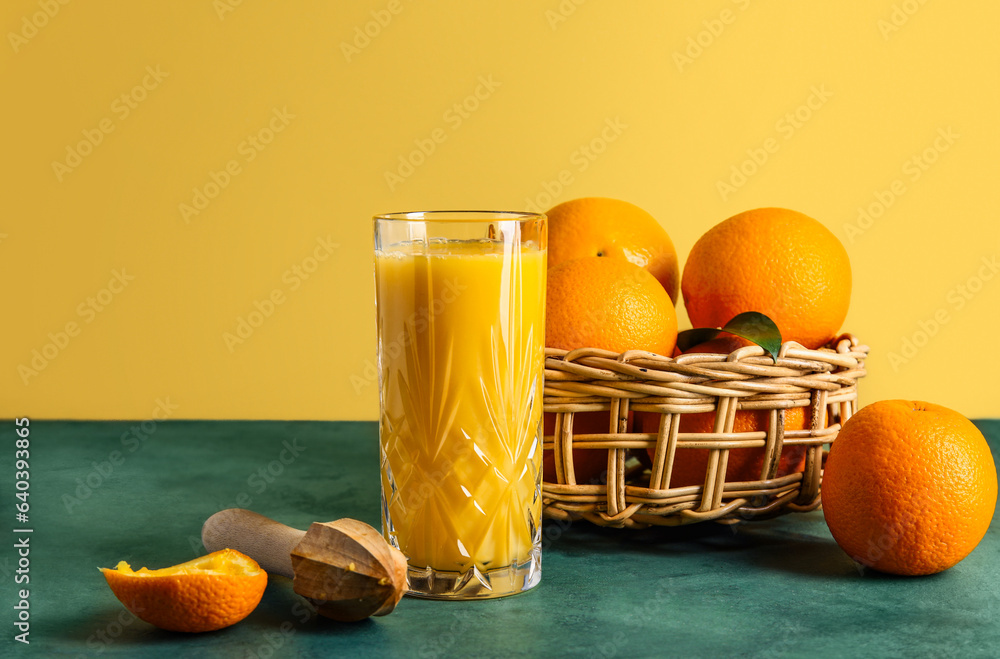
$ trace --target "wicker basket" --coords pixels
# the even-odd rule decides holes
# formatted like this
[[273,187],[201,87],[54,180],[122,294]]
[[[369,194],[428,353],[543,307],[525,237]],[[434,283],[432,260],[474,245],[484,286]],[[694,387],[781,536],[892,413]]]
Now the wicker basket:
[[[857,410],[857,380],[865,375],[864,364],[869,348],[845,333],[825,349],[809,350],[794,342],[782,344],[777,364],[756,345],[741,348],[729,355],[685,354],[674,359],[638,350],[619,354],[592,348],[570,351],[546,348],[544,412],[555,414],[555,433],[544,438],[544,449],[555,451],[555,473],[543,473],[543,506],[546,517],[564,520],[585,519],[602,526],[639,528],[651,525],[679,525],[711,520],[727,523],[813,510],[819,506],[824,447],[835,439],[842,423]],[[671,488],[670,475],[676,453],[697,448],[710,449],[704,485]],[[765,451],[760,481],[726,482],[729,448],[763,447]],[[607,449],[608,467],[606,482],[578,485],[573,470],[573,449]],[[572,419],[575,412],[610,411],[608,433],[573,435]],[[770,410],[768,431],[732,433],[736,409]],[[783,445],[806,445],[805,471],[775,478]],[[715,411],[717,433],[678,433],[680,415]],[[811,429],[784,432],[785,408],[811,407]],[[629,411],[659,414],[659,433],[630,432]],[[646,449],[656,449],[651,460]]]

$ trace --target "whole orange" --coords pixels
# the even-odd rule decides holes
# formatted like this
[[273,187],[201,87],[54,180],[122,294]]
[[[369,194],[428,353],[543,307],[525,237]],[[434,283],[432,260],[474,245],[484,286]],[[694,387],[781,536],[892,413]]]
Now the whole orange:
[[[710,451],[706,449],[693,449],[677,448],[670,479],[670,488],[704,484]],[[764,447],[756,448],[737,448],[729,450],[727,462],[726,481],[733,482],[759,480],[764,460]],[[734,420],[733,433],[766,431],[769,423],[769,410],[737,410]],[[732,335],[721,335],[716,338],[693,347],[684,353],[727,354],[752,343]],[[788,446],[783,448],[776,476],[780,477],[803,470],[806,454],[805,446]],[[681,415],[678,432],[689,433],[710,433],[714,431],[715,412]],[[802,430],[809,427],[811,414],[808,408],[796,407],[786,409],[784,428],[788,430]],[[651,433],[659,431],[660,414],[642,413],[641,423],[642,432]],[[648,449],[649,458],[654,459],[655,449]]]
[[849,307],[852,283],[850,263],[846,250],[834,234],[819,222],[798,212],[780,208],[762,208],[738,214],[713,227],[698,240],[692,249],[683,271],[682,290],[685,306],[694,327],[720,327],[739,313],[756,310],[769,316],[779,327],[783,341],[797,341],[807,348],[815,349],[835,338],[843,323]]
[[868,405],[847,421],[831,447],[822,482],[823,512],[834,539],[854,560],[880,571],[903,575],[933,574],[949,568],[965,558],[985,536],[994,512],[997,496],[997,476],[992,454],[981,432],[965,417],[951,409],[924,402],[889,400]]
[[546,346],[568,350],[584,347],[600,348],[619,353],[635,349],[669,355],[674,348],[677,334],[677,322],[673,304],[666,292],[652,274],[640,267],[623,260],[589,256],[555,265],[548,273],[546,299]]
[[[599,483],[607,470],[608,460],[608,451],[604,449],[585,449],[573,448],[573,460],[575,480],[579,484]],[[573,427],[574,437],[585,434],[599,434],[608,433],[610,429],[610,412],[604,411],[580,412],[574,414]],[[546,449],[543,453],[543,480],[553,483],[557,482],[554,450]],[[543,418],[543,431],[546,436],[552,436],[555,431],[555,413],[544,413]],[[629,427],[631,427],[632,413],[630,412]]]
[[591,197],[576,199],[559,204],[546,212],[548,219],[548,268],[567,261],[586,256],[599,256],[625,260],[646,269],[659,281],[675,304],[677,300],[680,274],[675,248],[668,234],[652,215],[634,204],[612,198]]

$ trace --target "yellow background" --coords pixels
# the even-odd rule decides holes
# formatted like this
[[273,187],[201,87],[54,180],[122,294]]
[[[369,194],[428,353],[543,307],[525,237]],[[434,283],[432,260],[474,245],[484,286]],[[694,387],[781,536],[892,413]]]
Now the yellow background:
[[[734,213],[761,206],[789,206],[822,220],[846,245],[854,267],[854,296],[846,327],[874,347],[861,401],[910,396],[938,402],[974,417],[1000,416],[996,379],[1000,277],[984,263],[1000,255],[997,188],[1000,103],[1000,5],[887,0],[832,3],[729,1],[697,2],[324,2],[72,2],[7,0],[0,11],[0,85],[3,138],[0,233],[0,417],[147,418],[167,399],[175,418],[373,419],[377,412],[370,216],[381,211],[465,207],[517,209],[591,195],[624,198],[649,210],[672,235],[682,262],[699,234]],[[242,344],[225,341],[243,319],[276,290],[281,301]],[[68,173],[52,166],[101,126],[111,128]],[[181,204],[194,205],[195,189],[217,193],[197,215],[182,212]],[[877,218],[859,223],[859,207],[877,206],[880,194],[888,207]],[[25,376],[35,354],[54,341],[43,369]],[[727,193],[718,188],[741,166],[751,175]],[[210,185],[228,166],[235,172],[220,191]],[[771,140],[764,164],[745,163]],[[432,153],[410,157],[434,135]],[[132,279],[107,289],[115,271]],[[75,336],[60,337],[68,322],[78,324]]]

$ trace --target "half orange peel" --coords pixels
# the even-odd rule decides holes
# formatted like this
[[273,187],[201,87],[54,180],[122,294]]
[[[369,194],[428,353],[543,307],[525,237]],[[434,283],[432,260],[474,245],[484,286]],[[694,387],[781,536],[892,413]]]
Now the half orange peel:
[[267,583],[267,574],[253,559],[233,549],[224,549],[175,566],[152,570],[144,567],[136,571],[123,560],[114,569],[100,568],[111,590],[127,609],[139,618],[162,629],[184,632],[201,632],[217,630],[235,624],[251,613],[259,603]]

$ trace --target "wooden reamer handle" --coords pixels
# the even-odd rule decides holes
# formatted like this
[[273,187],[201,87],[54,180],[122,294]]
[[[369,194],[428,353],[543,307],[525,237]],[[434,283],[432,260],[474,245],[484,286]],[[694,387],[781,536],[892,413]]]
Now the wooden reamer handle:
[[211,552],[227,548],[234,549],[256,560],[265,571],[291,578],[295,576],[291,559],[291,552],[306,535],[305,531],[295,529],[252,511],[236,508],[223,510],[211,516],[204,524],[202,530],[202,541],[207,551]]

